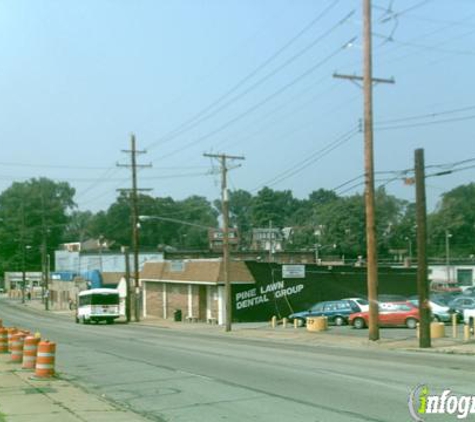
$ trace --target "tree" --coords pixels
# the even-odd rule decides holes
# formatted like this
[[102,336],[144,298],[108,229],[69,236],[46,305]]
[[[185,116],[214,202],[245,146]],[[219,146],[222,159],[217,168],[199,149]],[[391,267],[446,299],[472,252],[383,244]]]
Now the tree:
[[450,255],[457,257],[467,257],[475,253],[475,183],[471,183],[466,185],[462,185],[442,195],[442,200],[437,209],[428,219],[429,237],[429,248],[430,254],[434,256],[445,257],[445,242],[446,230],[452,235],[450,241]]
[[71,213],[69,220],[69,223],[66,227],[65,232],[63,235],[63,240],[66,244],[66,242],[82,242],[92,237],[91,226],[94,219],[94,214],[90,211],[82,211],[76,210]]
[[274,227],[284,227],[289,217],[298,207],[297,201],[293,197],[292,192],[288,190],[284,191],[275,191],[267,187],[262,188],[253,199],[252,208],[252,223],[254,227],[268,227],[270,221]]
[[[234,227],[238,229],[239,234],[241,241],[241,247],[245,248],[249,246],[251,241],[252,227],[252,217],[253,198],[252,194],[244,190],[236,190],[230,192],[229,203],[230,227]],[[217,209],[221,209],[221,200],[215,201],[215,206]]]
[[2,248],[1,252],[5,268],[18,269],[22,268],[23,258],[27,263],[29,268],[41,269],[41,246],[45,240],[47,247],[47,253],[52,254],[63,240],[63,234],[69,221],[69,215],[75,205],[73,199],[75,191],[67,182],[56,182],[43,177],[23,182],[15,182],[0,195],[0,208]]

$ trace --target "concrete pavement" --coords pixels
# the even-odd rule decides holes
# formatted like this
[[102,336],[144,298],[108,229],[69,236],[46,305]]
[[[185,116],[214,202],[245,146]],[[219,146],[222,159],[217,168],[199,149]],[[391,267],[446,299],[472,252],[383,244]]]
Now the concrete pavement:
[[111,403],[99,396],[87,393],[82,389],[59,377],[48,380],[38,380],[32,379],[33,373],[21,370],[21,365],[9,362],[10,356],[5,354],[0,356],[0,421],[13,422],[76,422],[80,421],[115,422],[146,421],[141,417]]

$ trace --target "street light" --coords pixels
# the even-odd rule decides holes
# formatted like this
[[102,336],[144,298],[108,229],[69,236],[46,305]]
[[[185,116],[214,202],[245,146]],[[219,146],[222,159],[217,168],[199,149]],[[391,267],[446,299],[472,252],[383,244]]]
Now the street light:
[[452,236],[452,235],[447,229],[445,232],[446,253],[446,266],[447,278],[447,282],[451,281],[450,280],[450,239]]

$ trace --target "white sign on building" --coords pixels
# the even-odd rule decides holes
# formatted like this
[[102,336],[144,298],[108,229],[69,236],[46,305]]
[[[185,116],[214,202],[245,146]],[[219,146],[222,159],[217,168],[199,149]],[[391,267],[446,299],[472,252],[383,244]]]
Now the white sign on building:
[[305,265],[283,265],[282,268],[282,277],[285,278],[289,278],[293,279],[298,278],[305,278]]

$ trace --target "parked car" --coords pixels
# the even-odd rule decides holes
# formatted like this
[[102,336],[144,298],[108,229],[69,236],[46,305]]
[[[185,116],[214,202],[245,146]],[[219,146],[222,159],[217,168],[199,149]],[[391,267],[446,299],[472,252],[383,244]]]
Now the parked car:
[[467,309],[475,309],[475,297],[461,295],[450,301],[448,305],[452,311],[456,312],[460,315],[463,316],[464,310]]
[[327,317],[329,323],[339,326],[348,324],[348,319],[351,314],[356,312],[360,312],[361,308],[354,302],[347,300],[338,300],[336,301],[327,301],[318,303],[314,305],[306,311],[299,312],[289,315],[289,319],[292,320],[296,319],[301,321],[305,325],[307,317],[322,316]]
[[440,281],[436,280],[437,281],[432,281],[430,284],[430,290],[434,292],[454,292],[461,293],[462,289],[455,283],[457,282]]
[[360,308],[362,312],[368,312],[369,310],[369,303],[366,299],[360,298],[345,298],[341,300],[345,300],[350,301],[354,303]]
[[475,294],[475,286],[469,286],[467,287],[463,287],[462,293],[463,295],[474,296]]
[[382,295],[378,295],[378,301],[379,307],[380,309],[389,310],[394,309],[396,303],[401,302],[405,302],[407,298],[401,295],[389,294],[380,294]]
[[[416,328],[417,324],[419,321],[419,312],[417,307],[408,302],[396,302],[391,304],[391,308],[385,308],[379,307],[379,311],[378,324],[380,327],[405,326],[412,329]],[[350,315],[349,324],[358,329],[364,328],[368,326],[369,316],[369,312],[359,312]]]
[[[453,312],[451,312],[450,307],[436,299],[430,298],[429,303],[433,319],[439,322],[450,322],[452,317]],[[408,301],[418,308],[419,305],[419,301],[417,297],[409,297]]]

